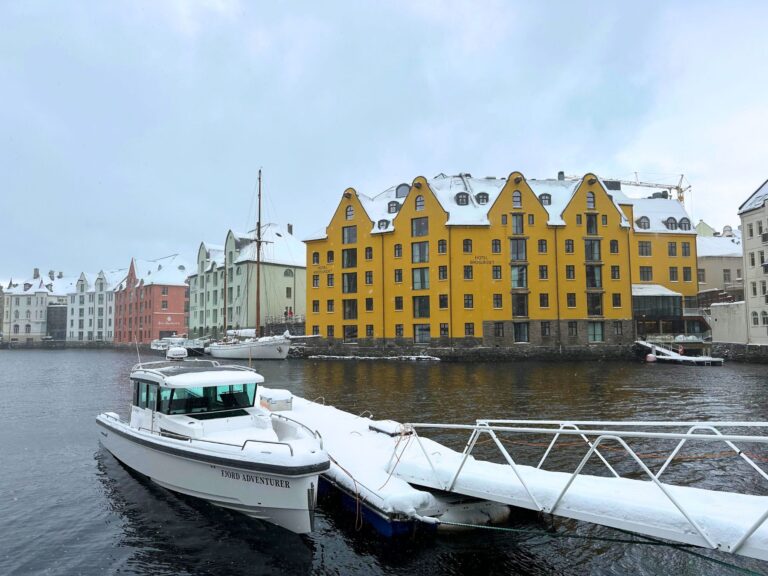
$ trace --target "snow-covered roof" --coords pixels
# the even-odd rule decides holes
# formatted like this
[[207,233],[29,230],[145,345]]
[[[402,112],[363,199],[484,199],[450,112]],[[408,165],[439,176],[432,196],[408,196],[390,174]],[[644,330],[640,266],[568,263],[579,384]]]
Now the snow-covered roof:
[[[38,278],[12,278],[3,286],[4,294],[21,295],[29,295],[43,292],[50,295],[59,296],[63,296],[70,292],[75,290],[72,287],[76,284],[78,277],[64,277],[58,278],[55,274],[52,280],[48,274],[40,274]],[[9,287],[9,283],[13,284]]]
[[[186,285],[186,279],[194,268],[190,268],[188,260],[177,254],[176,254],[153,260],[134,259],[133,261],[137,284],[143,280],[144,285],[157,285],[180,286]],[[125,279],[124,277],[117,289],[121,289],[125,288]]]
[[726,237],[720,236],[714,237],[708,237],[698,236],[696,241],[698,257],[742,257],[743,253],[743,248],[739,237]]
[[673,291],[661,285],[655,284],[632,284],[632,296],[682,296],[682,294]]
[[[296,267],[306,267],[306,247],[303,242],[288,232],[285,228],[273,223],[262,224],[262,233],[261,262]],[[243,247],[235,262],[239,263],[250,261],[256,262],[256,242],[253,241]],[[249,238],[249,235],[242,235],[241,238]]]
[[768,179],[739,207],[739,214],[762,207],[768,198]]

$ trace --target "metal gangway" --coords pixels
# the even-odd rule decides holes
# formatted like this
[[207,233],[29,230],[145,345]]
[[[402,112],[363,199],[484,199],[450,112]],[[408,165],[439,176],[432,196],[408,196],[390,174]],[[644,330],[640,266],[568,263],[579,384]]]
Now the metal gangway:
[[[402,440],[397,443],[387,466],[390,474],[411,484],[498,502],[547,514],[589,522],[652,537],[768,560],[768,474],[758,463],[760,456],[745,452],[745,448],[768,453],[768,422],[634,422],[612,421],[500,420],[478,420],[471,425],[412,423],[403,425]],[[718,462],[725,456],[729,464],[725,471],[717,469],[718,482],[725,472],[733,475],[756,474],[760,486],[749,486],[756,494],[698,488],[676,482],[668,470],[702,444],[719,447]],[[552,454],[564,445],[581,447],[571,471],[547,470],[544,465],[563,467],[562,461],[554,464]],[[463,451],[455,451],[420,434],[425,431],[443,436],[449,433],[469,435]],[[546,448],[535,466],[521,464],[523,457],[531,458],[531,443],[521,441],[532,436],[548,440],[533,445]],[[497,462],[474,457],[480,444],[490,447]],[[649,457],[636,450],[638,443],[645,449],[652,443],[654,451]],[[584,473],[588,466],[598,465],[603,476]],[[721,484],[732,491],[740,477],[731,476],[731,482]],[[646,461],[662,461],[655,471]],[[616,455],[623,455],[623,462],[616,462]],[[635,473],[625,470],[631,463]],[[627,476],[640,474],[640,479]],[[616,468],[624,470],[623,477]]]
[[[635,344],[646,348],[656,356],[657,360],[662,361],[667,361],[682,364],[686,364],[710,366],[719,366],[723,364],[723,359],[718,357],[704,356],[690,356],[682,354],[676,351],[668,345],[640,340],[636,340]],[[678,344],[685,344],[683,342]]]

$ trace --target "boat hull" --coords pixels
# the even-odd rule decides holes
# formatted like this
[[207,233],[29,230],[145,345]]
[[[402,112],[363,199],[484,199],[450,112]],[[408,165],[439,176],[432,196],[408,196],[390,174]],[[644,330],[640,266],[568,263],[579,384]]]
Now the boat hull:
[[214,344],[210,345],[209,350],[210,355],[217,358],[236,359],[269,360],[283,360],[287,358],[290,346],[289,341],[270,342],[266,343],[256,341],[252,342],[244,342],[229,344]]
[[306,467],[285,467],[286,473],[280,473],[275,465],[238,461],[209,456],[203,459],[197,453],[184,449],[188,442],[161,438],[156,443],[148,433],[139,432],[111,418],[102,415],[97,418],[101,444],[116,458],[130,468],[148,477],[156,483],[172,491],[199,498],[218,506],[235,510],[253,518],[263,520],[300,534],[312,532],[319,474],[317,470],[306,471]]

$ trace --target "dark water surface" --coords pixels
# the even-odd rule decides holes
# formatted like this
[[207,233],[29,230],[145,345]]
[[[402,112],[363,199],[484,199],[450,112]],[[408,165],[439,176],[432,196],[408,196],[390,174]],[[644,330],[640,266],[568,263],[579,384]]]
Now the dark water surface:
[[[106,351],[13,351],[0,351],[0,574],[213,574],[222,575],[261,574],[431,574],[737,574],[747,570],[768,574],[768,563],[702,551],[708,557],[736,565],[741,571],[668,547],[553,537],[545,533],[553,523],[533,517],[514,519],[509,526],[523,532],[485,530],[389,543],[368,532],[357,533],[351,516],[328,505],[320,506],[315,533],[303,537],[174,494],[130,473],[99,447],[94,416],[109,409],[126,416],[129,399],[128,372],[137,359],[134,353]],[[358,415],[367,409],[378,419],[423,422],[470,423],[477,418],[541,418],[664,420],[768,420],[768,377],[765,366],[729,364],[721,368],[608,363],[415,364],[394,362],[289,360],[256,365],[270,387],[285,388],[307,399],[325,398],[325,402]],[[690,453],[701,457],[683,459],[669,471],[670,478],[701,486],[733,487],[766,495],[765,481],[735,458],[721,455],[722,447],[692,447]],[[570,521],[556,521],[557,533],[603,538],[633,538],[619,532]],[[533,438],[513,448],[516,459],[529,464],[544,450]],[[552,463],[570,469],[584,449],[568,455],[568,444]],[[615,453],[610,460],[623,471],[632,472],[626,459]],[[648,453],[659,447],[638,445],[638,451]]]

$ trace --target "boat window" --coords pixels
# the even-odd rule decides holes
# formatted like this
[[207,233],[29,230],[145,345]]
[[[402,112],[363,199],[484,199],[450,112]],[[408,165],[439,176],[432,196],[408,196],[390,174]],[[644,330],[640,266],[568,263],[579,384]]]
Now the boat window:
[[141,408],[147,408],[147,391],[148,385],[143,382],[139,382],[139,399],[138,406]]
[[234,410],[252,407],[255,399],[256,383],[227,385],[220,386],[180,388],[170,390],[170,395],[166,394],[166,389],[161,391],[161,412],[168,414],[190,414]]
[[155,384],[147,384],[148,391],[147,392],[147,402],[146,407],[156,411],[156,402],[158,386]]

